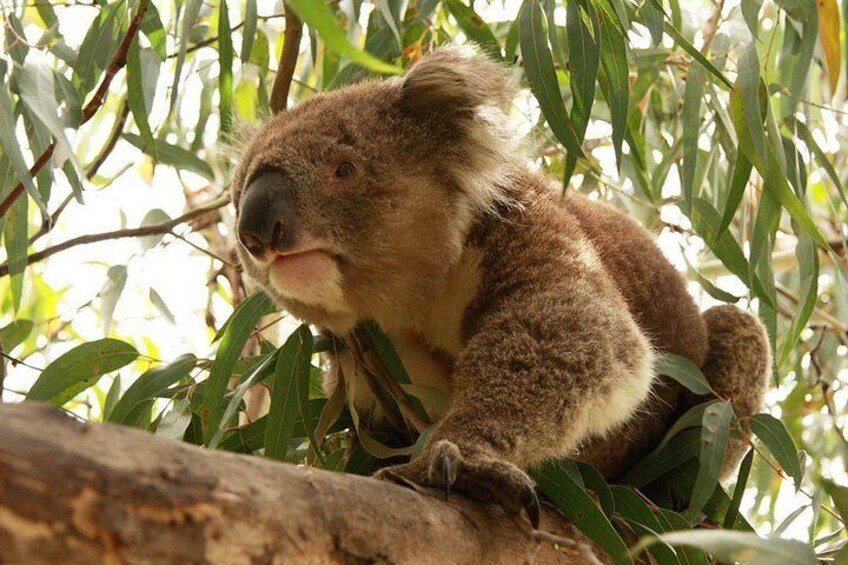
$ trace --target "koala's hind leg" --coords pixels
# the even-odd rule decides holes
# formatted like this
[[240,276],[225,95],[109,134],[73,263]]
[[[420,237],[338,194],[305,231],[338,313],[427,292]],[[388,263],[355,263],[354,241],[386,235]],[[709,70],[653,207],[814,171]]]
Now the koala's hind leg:
[[[768,337],[765,328],[756,317],[731,305],[725,305],[709,309],[703,315],[708,330],[709,348],[707,358],[702,368],[711,386],[720,397],[730,400],[738,416],[743,418],[761,411],[771,368],[771,357]],[[734,470],[747,450],[747,441],[731,440],[728,446],[723,473],[724,477]],[[703,401],[703,397],[696,400]]]
[[453,488],[480,500],[496,502],[511,510],[526,508],[534,527],[538,519],[538,507],[532,482],[523,470],[546,459],[567,455],[589,436],[605,433],[628,418],[650,392],[652,350],[620,297],[601,280],[588,280],[577,277],[562,288],[552,288],[536,295],[511,296],[485,317],[457,360],[454,376],[454,397],[448,413],[432,432],[428,446],[415,461],[382,471],[383,478],[408,480],[421,485],[447,489]]

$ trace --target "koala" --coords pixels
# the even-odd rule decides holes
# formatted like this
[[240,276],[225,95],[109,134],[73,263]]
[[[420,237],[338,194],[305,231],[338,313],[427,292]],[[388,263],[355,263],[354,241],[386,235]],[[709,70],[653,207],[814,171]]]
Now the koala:
[[[592,464],[610,479],[624,472],[657,444],[678,415],[700,400],[652,369],[657,353],[682,354],[702,368],[715,392],[732,402],[739,416],[749,416],[761,408],[771,362],[768,338],[757,318],[732,306],[718,306],[701,314],[685,287],[685,282],[640,224],[611,207],[577,194],[562,195],[560,188],[529,166],[506,116],[517,87],[509,70],[470,48],[451,47],[436,50],[415,64],[403,77],[366,82],[319,95],[268,120],[248,141],[232,180],[238,252],[245,272],[290,314],[344,339],[364,321],[375,320],[392,340],[414,384],[450,392],[451,404],[438,419],[417,459],[379,471],[379,478],[462,492],[519,513],[523,508],[537,527],[540,507],[527,470],[551,458],[567,456]],[[333,354],[325,388],[332,391],[338,371],[357,382],[355,405],[379,419],[379,408],[348,352]],[[741,439],[729,448],[727,468],[738,462],[745,447]]]

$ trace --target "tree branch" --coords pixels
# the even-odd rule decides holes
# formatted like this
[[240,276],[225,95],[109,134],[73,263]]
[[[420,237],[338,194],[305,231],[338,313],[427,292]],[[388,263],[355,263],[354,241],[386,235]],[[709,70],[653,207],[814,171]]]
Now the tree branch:
[[[81,125],[90,120],[102,106],[110,85],[116,73],[125,65],[129,48],[136,35],[150,0],[140,0],[139,7],[128,28],[127,32],[112,59],[99,86],[94,95],[82,111]],[[23,182],[19,182],[0,204],[0,217],[4,216],[8,210],[21,195],[24,191]],[[30,169],[30,175],[35,177],[51,158],[55,148],[55,142],[52,142],[45,150]]]
[[270,99],[270,105],[272,112],[276,114],[286,109],[288,97],[299,53],[299,47],[303,30],[303,23],[287,3],[285,3],[285,22],[284,43]]
[[[229,195],[224,195],[199,208],[190,211],[175,219],[156,225],[105,232],[80,236],[32,254],[27,257],[27,265],[41,261],[55,254],[77,246],[108,240],[164,234],[168,233],[178,225],[223,207],[229,203]],[[0,265],[0,277],[9,274],[8,262]]]
[[49,562],[76,563],[109,562],[307,563],[521,563],[529,549],[538,550],[536,563],[570,564],[589,563],[604,555],[553,509],[543,508],[542,527],[554,535],[534,534],[525,519],[505,514],[500,507],[476,503],[455,494],[446,503],[443,497],[360,476],[340,474],[271,461],[260,457],[212,451],[117,425],[82,423],[42,404],[0,405],[0,561],[16,563]]

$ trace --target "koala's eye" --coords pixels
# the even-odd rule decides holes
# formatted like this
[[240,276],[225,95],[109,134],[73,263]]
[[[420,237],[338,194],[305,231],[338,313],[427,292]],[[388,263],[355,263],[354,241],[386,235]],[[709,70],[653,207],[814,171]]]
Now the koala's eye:
[[339,164],[335,172],[336,178],[341,179],[347,178],[353,175],[356,171],[355,165],[346,161]]

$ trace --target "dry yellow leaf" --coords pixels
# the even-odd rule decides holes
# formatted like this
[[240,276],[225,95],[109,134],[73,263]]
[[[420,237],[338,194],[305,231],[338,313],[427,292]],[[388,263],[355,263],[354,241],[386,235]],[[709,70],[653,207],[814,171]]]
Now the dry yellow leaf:
[[840,15],[837,0],[817,0],[820,40],[824,51],[831,94],[834,94],[839,78],[841,67],[840,34]]

